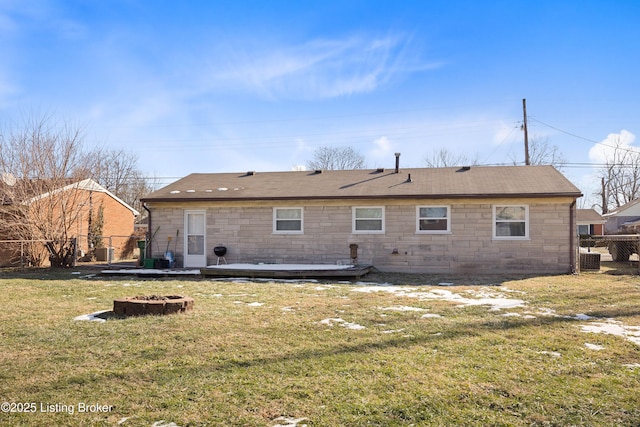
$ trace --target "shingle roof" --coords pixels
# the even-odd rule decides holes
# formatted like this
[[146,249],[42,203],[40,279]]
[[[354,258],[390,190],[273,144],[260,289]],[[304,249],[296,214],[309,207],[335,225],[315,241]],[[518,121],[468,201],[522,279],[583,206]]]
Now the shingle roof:
[[394,169],[320,171],[304,171],[248,173],[193,173],[143,198],[143,202],[164,201],[283,200],[314,199],[405,198],[528,197],[564,196],[581,197],[581,191],[552,166],[475,166],[468,168],[418,168],[402,169],[396,174]]
[[598,212],[593,209],[576,209],[576,215],[577,221],[581,222],[600,223],[604,223],[605,220]]

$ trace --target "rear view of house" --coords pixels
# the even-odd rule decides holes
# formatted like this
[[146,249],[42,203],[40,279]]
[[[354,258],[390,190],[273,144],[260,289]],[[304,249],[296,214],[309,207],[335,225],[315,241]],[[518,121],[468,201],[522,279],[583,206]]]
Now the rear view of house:
[[150,228],[155,236],[150,249],[153,256],[161,256],[166,242],[177,235],[182,237],[172,244],[179,266],[201,267],[216,263],[215,246],[227,247],[226,260],[230,262],[255,263],[346,263],[354,258],[360,263],[371,264],[382,271],[478,274],[506,272],[564,273],[573,271],[575,266],[576,214],[575,203],[581,192],[552,166],[509,166],[504,167],[427,168],[332,171],[321,170],[292,172],[192,174],[142,199],[150,213]]

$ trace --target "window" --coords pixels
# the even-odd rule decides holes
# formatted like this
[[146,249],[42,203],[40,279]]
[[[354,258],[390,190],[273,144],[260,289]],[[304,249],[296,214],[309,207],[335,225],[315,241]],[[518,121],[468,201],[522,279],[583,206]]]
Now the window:
[[583,225],[578,225],[578,234],[581,235],[587,235],[592,234],[590,231],[590,225],[581,224]]
[[493,237],[496,239],[528,239],[529,235],[529,210],[527,205],[509,205],[507,206],[494,206],[493,211],[494,223],[493,221],[494,228]]
[[450,233],[450,208],[447,206],[422,206],[417,208],[417,212],[416,219],[417,217],[416,233]]
[[273,233],[280,234],[303,234],[303,208],[274,208],[273,213]]
[[353,224],[352,228],[354,233],[384,233],[384,207],[353,207]]

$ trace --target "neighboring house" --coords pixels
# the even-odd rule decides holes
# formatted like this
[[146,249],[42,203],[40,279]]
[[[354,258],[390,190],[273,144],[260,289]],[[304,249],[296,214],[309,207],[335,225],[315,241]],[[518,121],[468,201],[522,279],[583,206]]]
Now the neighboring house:
[[[107,247],[112,247],[114,259],[118,259],[124,256],[136,255],[136,246],[131,237],[134,233],[134,222],[139,213],[123,201],[91,179],[85,179],[45,193],[35,195],[20,203],[36,206],[41,203],[44,211],[51,205],[50,198],[59,199],[68,205],[69,215],[78,215],[72,217],[68,231],[71,236],[77,238],[77,246],[80,253],[88,252],[89,212],[93,211],[92,218],[96,220],[99,209],[103,206],[102,246]],[[19,251],[16,255],[16,249],[9,250],[5,244],[3,252],[0,245],[0,265],[16,264],[16,256],[19,264]],[[0,234],[0,240],[8,240],[13,238],[9,229]],[[4,199],[5,208],[10,208],[16,201]],[[5,182],[0,190],[4,190],[4,194],[10,194],[6,186],[10,185]],[[54,224],[59,223],[57,218],[52,218],[50,222]],[[74,192],[73,196],[69,198],[69,192]]]
[[605,220],[605,234],[616,234],[637,233],[640,226],[640,199],[636,199],[602,215]]
[[578,234],[582,236],[585,235],[604,235],[604,225],[606,221],[598,212],[593,209],[577,209],[577,218]]
[[350,245],[357,245],[357,262],[371,264],[383,271],[449,273],[567,273],[574,270],[576,251],[576,198],[581,197],[581,192],[552,166],[474,167],[329,171],[297,171],[293,172],[192,174],[141,199],[150,213],[149,229],[156,236],[150,250],[153,256],[160,257],[170,236],[181,236],[172,245],[178,264],[187,267],[201,267],[216,263],[215,246],[226,246],[226,261],[249,263],[332,263],[350,261]]

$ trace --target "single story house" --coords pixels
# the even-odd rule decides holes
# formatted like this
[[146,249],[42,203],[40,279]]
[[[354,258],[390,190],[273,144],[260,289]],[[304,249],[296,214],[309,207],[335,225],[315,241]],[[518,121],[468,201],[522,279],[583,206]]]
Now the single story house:
[[604,225],[606,221],[595,209],[577,209],[577,218],[578,234],[582,236],[585,235],[604,235]]
[[637,233],[640,226],[640,199],[635,199],[625,204],[610,211],[603,215],[605,221],[605,234],[624,234]]
[[160,258],[174,235],[181,237],[170,244],[179,266],[202,267],[217,263],[214,246],[227,247],[226,261],[246,263],[339,263],[354,260],[362,264],[371,264],[381,271],[439,273],[568,273],[575,270],[576,250],[576,198],[582,197],[581,191],[552,166],[523,166],[422,168],[400,169],[396,163],[396,169],[299,171],[255,173],[193,173],[141,199],[149,213],[149,231],[155,235],[148,255]]

